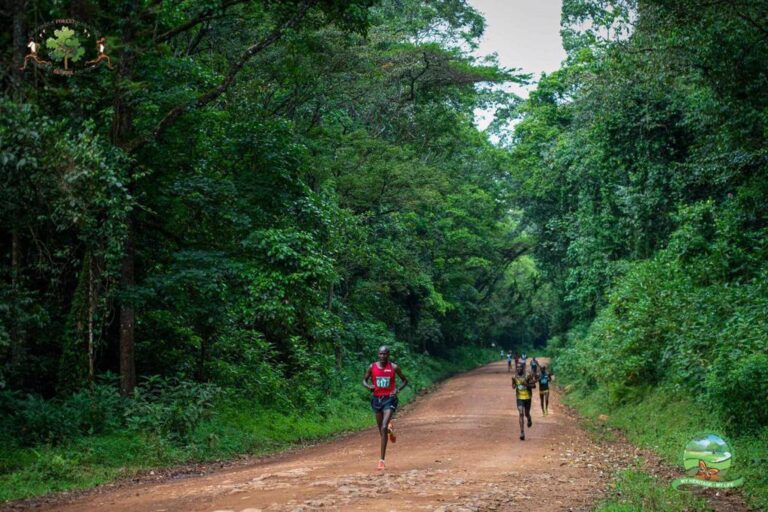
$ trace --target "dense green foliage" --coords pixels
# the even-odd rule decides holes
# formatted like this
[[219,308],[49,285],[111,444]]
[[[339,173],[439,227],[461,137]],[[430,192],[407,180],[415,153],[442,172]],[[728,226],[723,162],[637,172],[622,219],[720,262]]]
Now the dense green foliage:
[[[768,84],[765,64],[768,60],[768,3],[673,0],[656,2],[569,0],[563,6],[563,38],[569,57],[560,70],[546,77],[520,109],[523,118],[511,137],[515,190],[543,277],[552,286],[560,300],[549,348],[556,359],[556,372],[608,410],[634,407],[637,401],[679,399],[693,405],[684,410],[706,411],[709,427],[740,439],[741,446],[766,436],[768,425],[768,286],[768,209]],[[749,494],[764,505],[768,489],[762,478],[751,478]],[[656,420],[639,415],[629,430],[660,424]]]
[[[260,450],[268,417],[313,418],[350,407],[335,428],[357,426],[367,396],[359,381],[379,346],[386,343],[416,387],[452,369],[452,357],[465,368],[472,348],[540,341],[548,337],[547,303],[553,296],[527,254],[530,244],[511,201],[508,151],[495,146],[474,125],[474,110],[494,105],[509,111],[519,100],[490,86],[525,79],[489,60],[478,60],[470,54],[483,30],[484,19],[464,1],[297,1],[67,2],[34,0],[3,4],[13,23],[0,33],[4,74],[0,110],[0,427],[5,453],[0,471],[19,476],[31,462],[28,449],[61,451],[61,475],[80,464],[70,455],[86,436],[102,436],[113,454],[127,431],[180,452],[156,463]],[[43,21],[69,17],[84,19],[104,33],[115,66],[63,78],[31,64],[20,73],[27,32]],[[236,437],[231,411],[245,408],[244,421],[259,423],[259,435]],[[206,443],[218,439],[232,448],[217,451]]]
[[[115,436],[129,430],[179,451],[165,462],[253,450],[256,437],[227,436],[241,407],[251,411],[245,423],[272,416],[318,418],[331,399],[356,407],[365,401],[355,382],[378,345],[388,343],[408,374],[427,381],[419,368],[481,346],[542,345],[546,338],[562,378],[613,411],[640,411],[651,397],[675,397],[746,447],[768,436],[768,144],[768,2],[681,0],[564,0],[562,34],[568,56],[561,69],[542,78],[525,102],[495,86],[526,77],[471,56],[485,22],[464,0],[350,0],[126,2],[28,2],[4,4],[14,26],[0,33],[4,70],[0,106],[0,428],[14,455],[38,446],[65,451],[88,435]],[[26,31],[40,21],[34,17],[85,17],[108,35],[118,69],[60,78],[35,68],[19,73]],[[495,145],[472,124],[478,108],[496,108]],[[617,485],[653,490],[654,484],[630,472]],[[764,505],[768,486],[753,476],[747,493]],[[687,426],[670,425],[669,443],[688,433]]]
[[[213,395],[199,384],[170,382],[152,378],[138,387],[134,397],[121,399],[114,385],[98,384],[93,393],[82,392],[61,401],[30,398],[15,403],[15,416],[1,419],[27,425],[24,434],[49,442],[31,447],[12,447],[4,445],[0,453],[0,501],[40,495],[54,491],[91,487],[120,477],[126,477],[158,468],[191,462],[224,460],[246,454],[260,455],[282,449],[294,443],[305,443],[343,432],[371,426],[371,416],[368,395],[359,383],[361,377],[357,368],[349,367],[329,390],[329,395],[315,407],[296,408],[271,406],[256,397],[244,396],[236,390]],[[401,403],[407,403],[418,393],[440,379],[486,363],[499,354],[489,349],[464,347],[450,351],[445,360],[418,354],[401,359],[411,381],[401,396]]]
[[[683,447],[695,436],[704,431],[722,432],[723,425],[708,405],[663,388],[647,391],[635,400],[615,404],[607,400],[603,388],[589,389],[577,386],[566,398],[567,403],[575,407],[590,421],[600,426],[602,431],[608,428],[620,428],[632,443],[655,451],[672,466],[682,468]],[[744,477],[745,484],[741,490],[756,510],[764,510],[768,505],[768,477],[764,470],[765,461],[768,457],[768,431],[764,430],[758,435],[742,435],[729,438],[734,454],[734,464],[730,470],[734,476]],[[628,501],[634,502],[634,509],[642,509],[636,504],[647,498],[657,504],[657,509],[664,510],[664,500],[668,500],[670,509],[686,502],[684,497],[687,493],[672,491],[669,481],[651,479],[646,475],[631,472],[617,477],[617,486],[626,486],[624,496],[615,495],[608,500],[610,505],[620,506]],[[608,415],[607,421],[597,420],[600,415]]]
[[[441,354],[460,345],[486,343],[509,336],[506,326],[522,323],[530,303],[509,303],[510,290],[538,288],[535,266],[517,260],[530,247],[511,212],[507,152],[493,146],[473,125],[475,107],[492,104],[510,106],[517,98],[489,90],[486,84],[520,79],[490,62],[479,62],[467,52],[482,32],[483,18],[464,2],[359,2],[226,2],[216,10],[204,2],[140,3],[129,35],[119,1],[112,9],[79,4],[66,11],[56,3],[36,2],[36,8],[51,17],[87,16],[107,34],[114,34],[114,56],[125,60],[129,36],[140,50],[113,75],[105,70],[62,78],[36,70],[7,78],[0,132],[3,187],[1,219],[3,239],[0,323],[0,380],[7,389],[63,397],[76,393],[104,371],[119,372],[120,315],[128,307],[135,313],[135,359],[139,375],[211,383],[283,404],[310,404],[336,369],[369,358],[375,343],[400,343],[399,349]],[[231,84],[223,80],[243,47],[274,28],[282,33],[243,63]],[[228,86],[217,100],[206,104],[201,97],[220,81]],[[530,323],[528,336],[544,339],[546,325]],[[30,29],[34,21],[21,12],[14,21]],[[14,61],[13,41],[7,40],[5,62]],[[134,276],[125,274],[128,260]]]
[[756,2],[725,8],[718,3],[679,1],[653,3],[571,1],[564,4],[564,35],[570,54],[563,69],[545,78],[521,109],[525,117],[514,133],[513,170],[527,221],[536,238],[535,253],[542,272],[560,292],[560,332],[579,327],[551,344],[560,349],[560,372],[580,376],[585,385],[605,387],[611,400],[622,401],[661,384],[708,404],[732,433],[754,432],[768,425],[768,406],[763,385],[768,377],[768,287],[768,241],[766,140],[768,121],[768,90],[764,63],[768,57],[768,40],[754,20],[765,20],[768,4]]

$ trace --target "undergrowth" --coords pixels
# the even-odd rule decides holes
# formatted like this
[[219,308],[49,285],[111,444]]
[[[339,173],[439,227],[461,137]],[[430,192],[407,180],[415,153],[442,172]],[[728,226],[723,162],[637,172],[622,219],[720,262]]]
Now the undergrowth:
[[[304,443],[371,426],[374,422],[369,403],[369,392],[360,385],[365,367],[350,366],[322,401],[303,407],[288,407],[265,403],[232,391],[221,390],[216,397],[206,395],[190,401],[187,385],[173,384],[178,401],[159,391],[153,400],[146,397],[122,404],[117,396],[108,393],[109,408],[103,413],[110,420],[91,433],[68,424],[58,428],[56,421],[71,421],[82,416],[71,404],[50,405],[35,398],[33,407],[44,417],[40,422],[41,426],[34,434],[0,446],[0,502],[38,496],[57,491],[84,489],[149,470],[188,463],[223,460],[242,455],[261,455],[281,450],[297,443]],[[421,391],[439,380],[496,359],[495,351],[466,347],[452,352],[448,357],[441,359],[410,355],[402,365],[410,383],[401,396],[401,403],[408,403]],[[116,418],[120,414],[128,414],[126,421]],[[182,427],[185,418],[191,423]],[[27,440],[40,441],[28,445]]]
[[[650,449],[659,454],[666,462],[680,467],[682,476],[682,453],[687,442],[697,434],[707,431],[724,432],[724,426],[697,402],[686,398],[667,389],[659,388],[650,390],[633,400],[618,404],[610,404],[604,389],[581,390],[577,387],[564,397],[564,402],[574,407],[587,418],[587,425],[600,415],[606,415],[605,425],[620,429],[633,444]],[[734,451],[734,464],[731,471],[733,477],[744,476],[745,482],[742,490],[747,503],[758,510],[768,510],[768,476],[765,470],[768,460],[768,428],[755,435],[733,436],[728,439]],[[640,497],[645,496],[655,500],[654,496],[671,496],[686,493],[672,490],[669,482],[651,481],[634,473],[629,475],[620,473],[616,478]],[[654,509],[631,508],[632,505],[622,504],[630,508],[600,508],[601,511],[657,510],[679,510],[673,507]],[[620,507],[619,502],[610,506]],[[663,491],[656,489],[663,486]]]

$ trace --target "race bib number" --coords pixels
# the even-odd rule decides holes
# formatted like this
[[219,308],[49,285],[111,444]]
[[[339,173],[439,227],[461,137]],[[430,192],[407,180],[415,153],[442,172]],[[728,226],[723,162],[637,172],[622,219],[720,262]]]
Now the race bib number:
[[518,384],[517,385],[517,389],[520,391],[522,391],[528,388],[524,385],[525,384],[520,383]]
[[379,388],[388,388],[390,384],[390,377],[385,377],[379,376],[381,377],[376,377],[376,387]]

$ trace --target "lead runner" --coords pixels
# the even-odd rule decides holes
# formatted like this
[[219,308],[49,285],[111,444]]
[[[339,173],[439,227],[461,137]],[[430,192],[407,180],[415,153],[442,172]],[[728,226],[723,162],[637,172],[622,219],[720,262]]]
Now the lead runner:
[[[397,394],[407,386],[408,382],[399,366],[389,361],[390,352],[388,347],[382,345],[378,352],[379,361],[372,363],[366,371],[362,385],[373,392],[371,404],[376,416],[377,424],[381,439],[381,457],[376,469],[381,470],[385,469],[385,458],[388,439],[395,443],[396,437],[390,422],[398,404]],[[396,374],[401,380],[400,388],[396,387]]]

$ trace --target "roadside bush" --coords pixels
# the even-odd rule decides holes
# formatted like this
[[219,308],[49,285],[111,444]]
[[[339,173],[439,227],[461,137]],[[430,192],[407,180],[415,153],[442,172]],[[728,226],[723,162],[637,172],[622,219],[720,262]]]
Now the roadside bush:
[[754,353],[736,361],[727,353],[713,364],[713,370],[707,375],[706,386],[708,390],[707,401],[719,405],[723,418],[728,426],[729,430],[741,434],[756,432],[768,424],[768,398],[765,387],[768,380],[768,353]]
[[557,343],[557,371],[586,386],[595,385],[603,388],[612,403],[624,403],[641,398],[649,387],[665,386],[699,401],[717,416],[732,434],[757,431],[768,424],[768,406],[764,386],[768,376],[768,268],[743,281],[728,282],[703,280],[696,270],[692,276],[683,268],[681,260],[672,252],[663,252],[652,260],[635,264],[609,294],[609,302],[583,335],[569,334],[567,344]]
[[0,393],[0,431],[8,443],[13,442],[26,446],[38,444],[58,444],[82,434],[90,434],[111,431],[123,424],[124,401],[114,386],[103,384],[95,384],[92,388],[83,390],[64,399],[47,400],[37,395],[22,395],[8,391]]
[[92,388],[82,390],[65,399],[62,405],[70,414],[78,433],[91,434],[111,431],[118,428],[122,425],[125,406],[125,399],[121,397],[116,386],[101,384],[96,384]]
[[70,407],[65,407],[61,400],[46,400],[37,395],[28,395],[27,397],[17,400],[14,405],[13,421],[17,426],[17,435],[22,444],[26,445],[43,444],[58,444],[77,435],[78,431],[78,418],[77,411]]
[[288,385],[284,377],[284,365],[280,363],[273,345],[266,341],[261,333],[251,330],[234,330],[224,334],[213,346],[211,359],[207,364],[207,371],[214,383],[237,394],[238,396],[264,404],[270,403],[278,407],[287,407],[291,402]]
[[145,378],[143,383],[135,389],[125,411],[126,421],[129,428],[154,434],[178,442],[186,442],[190,434],[199,423],[209,415],[215,399],[220,394],[220,388],[210,384],[201,384],[156,376]]
[[15,413],[17,409],[17,405],[21,393],[5,390],[0,392],[0,435],[5,442],[6,446],[11,446],[19,443],[19,426],[15,421]]
[[172,441],[185,441],[191,432],[208,414],[220,390],[212,385],[152,377],[145,380],[135,391],[133,396],[127,399],[120,396],[115,385],[96,384],[89,389],[82,390],[64,399],[47,400],[37,395],[22,396],[11,392],[0,392],[0,430],[7,445],[33,446],[43,444],[58,445],[80,436],[115,431],[126,425],[135,430],[151,433],[165,437]]
[[351,319],[345,322],[344,327],[339,334],[339,342],[345,349],[345,353],[349,359],[357,361],[373,361],[380,346],[387,345],[398,358],[412,351],[403,343],[395,339],[392,333],[383,322],[371,320],[361,320]]
[[74,472],[78,471],[78,460],[66,457],[60,454],[52,453],[45,451],[39,454],[37,460],[30,469],[42,479],[55,481],[60,480],[67,480],[72,478]]
[[291,392],[291,403],[296,409],[317,410],[331,393],[331,386],[335,369],[335,361],[332,355],[319,351],[313,351],[303,337],[293,336],[290,341],[291,353],[291,359],[290,366],[297,369],[288,379],[287,385]]

